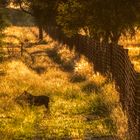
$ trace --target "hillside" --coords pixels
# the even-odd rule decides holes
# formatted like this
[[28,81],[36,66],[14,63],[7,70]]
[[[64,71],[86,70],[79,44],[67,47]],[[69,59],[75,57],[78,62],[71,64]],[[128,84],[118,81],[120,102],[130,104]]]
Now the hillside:
[[[85,139],[88,137],[96,137],[104,139],[106,138],[111,139],[112,136],[117,136],[125,138],[125,134],[127,130],[127,120],[122,111],[119,99],[119,94],[115,89],[114,81],[108,76],[105,77],[99,74],[94,74],[94,66],[88,62],[84,56],[79,56],[74,50],[70,50],[65,46],[54,41],[50,37],[46,36],[43,42],[39,43],[37,41],[37,31],[36,27],[13,25],[5,30],[6,37],[5,38],[5,47],[14,46],[20,49],[21,42],[24,47],[23,57],[10,57],[0,64],[0,135],[0,139],[7,140],[19,139],[24,140],[31,139],[29,140],[66,139],[66,138],[73,139]],[[46,112],[45,106],[38,107],[34,106],[30,107],[25,102],[22,108],[18,103],[14,100],[25,91],[27,91],[33,95],[45,95],[50,97],[49,111]]]

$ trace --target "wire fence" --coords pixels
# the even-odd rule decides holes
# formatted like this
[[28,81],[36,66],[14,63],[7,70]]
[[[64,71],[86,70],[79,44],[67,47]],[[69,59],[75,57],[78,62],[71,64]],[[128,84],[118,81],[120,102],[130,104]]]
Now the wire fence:
[[115,80],[117,89],[120,93],[120,98],[122,105],[122,106],[128,117],[128,124],[129,130],[128,128],[129,134],[128,139],[133,140],[139,140],[140,138],[140,73],[136,72],[133,65],[130,60],[128,54],[128,49],[124,49],[123,46],[109,44],[105,45],[97,43],[94,40],[87,37],[86,36],[78,35],[74,37],[69,38],[64,35],[61,31],[61,30],[56,27],[48,27],[47,26],[46,31],[50,37],[51,37],[55,40],[63,44],[67,44],[67,46],[71,49],[75,48],[75,50],[81,54],[85,55],[89,60],[89,61],[93,63],[95,71],[99,72],[103,74],[111,73],[114,80]]
[[[122,106],[128,117],[128,124],[129,130],[128,128],[129,134],[128,139],[133,140],[139,140],[140,136],[140,73],[136,72],[133,65],[130,60],[128,54],[128,50],[123,48],[122,46],[114,45],[111,44],[105,45],[97,43],[92,39],[89,38],[85,36],[80,35],[70,38],[66,37],[58,28],[54,27],[48,27],[46,30],[49,36],[63,44],[67,44],[67,46],[71,49],[75,48],[74,49],[81,54],[85,55],[89,60],[91,62],[94,64],[94,70],[103,74],[111,73],[114,80],[115,80],[117,89],[120,93],[120,98]],[[20,57],[27,51],[23,48],[22,44],[20,47],[9,46],[4,48],[0,52],[0,56],[4,55],[11,58],[12,57]]]

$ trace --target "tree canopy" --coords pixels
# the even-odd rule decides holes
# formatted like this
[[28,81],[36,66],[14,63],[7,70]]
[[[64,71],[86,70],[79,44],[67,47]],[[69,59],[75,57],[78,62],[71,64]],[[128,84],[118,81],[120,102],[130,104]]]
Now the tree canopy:
[[38,25],[46,26],[47,25],[59,26],[63,30],[66,35],[71,36],[78,34],[81,29],[83,29],[90,37],[98,39],[98,40],[106,43],[107,42],[117,43],[119,39],[119,37],[123,34],[129,33],[133,34],[135,31],[136,27],[139,27],[140,17],[140,1],[138,0],[40,0],[14,0],[15,3],[19,4],[22,10],[27,11],[32,14],[35,18]]
[[73,34],[76,29],[78,33],[79,28],[88,29],[88,34],[89,32],[90,37],[97,37],[105,42],[110,42],[117,43],[119,38],[121,34],[125,34],[127,32],[134,33],[136,25],[137,27],[138,25],[139,20],[138,16],[140,11],[139,10],[140,2],[137,0],[85,0],[87,1],[81,0],[69,0],[69,1],[64,3],[64,2],[59,5],[58,10],[58,22],[62,27],[64,31],[67,30],[72,32]]

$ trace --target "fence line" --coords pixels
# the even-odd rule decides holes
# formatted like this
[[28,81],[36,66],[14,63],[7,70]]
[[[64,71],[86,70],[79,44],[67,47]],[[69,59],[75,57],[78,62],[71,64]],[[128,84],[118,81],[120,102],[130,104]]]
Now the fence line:
[[[125,49],[121,46],[116,46],[111,44],[107,45],[102,45],[97,43],[93,40],[85,36],[78,35],[78,36],[70,38],[66,37],[58,28],[54,27],[48,27],[46,30],[49,36],[50,36],[55,40],[59,41],[60,43],[67,44],[67,46],[71,49],[75,48],[75,50],[81,54],[85,55],[89,60],[90,62],[94,63],[94,67],[95,71],[97,71],[103,74],[105,74],[109,72],[112,73],[112,77],[116,82],[116,88],[119,90],[120,94],[120,99],[124,110],[127,114],[128,118],[129,134],[129,140],[139,140],[140,136],[140,73],[137,73],[134,69],[134,67],[129,58],[128,53],[128,49]],[[6,47],[9,56],[13,57],[17,56],[18,57],[22,56],[24,50],[21,45],[21,47],[15,47],[9,46],[11,47]]]
[[121,46],[113,45],[111,44],[107,45],[103,45],[96,43],[91,39],[85,36],[78,35],[78,36],[70,38],[66,37],[58,28],[54,27],[48,27],[47,26],[46,31],[50,37],[51,37],[55,40],[59,41],[60,43],[67,44],[67,45],[70,49],[75,48],[78,53],[83,54],[89,59],[89,61],[94,63],[94,67],[95,71],[97,71],[103,74],[110,72],[112,73],[112,77],[115,79],[117,87],[120,93],[120,99],[124,110],[127,114],[128,118],[128,124],[129,130],[128,128],[129,134],[128,139],[131,140],[139,140],[140,136],[140,73],[137,73],[134,69],[134,67],[129,58],[128,53],[128,49],[125,49]]

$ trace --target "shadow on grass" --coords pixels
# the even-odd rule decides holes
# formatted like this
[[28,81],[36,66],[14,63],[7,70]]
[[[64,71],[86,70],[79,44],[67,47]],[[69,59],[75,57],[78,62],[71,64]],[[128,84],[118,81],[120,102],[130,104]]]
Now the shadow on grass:
[[50,59],[55,63],[59,65],[62,71],[68,72],[72,72],[74,69],[74,64],[71,62],[67,62],[61,59],[61,57],[58,53],[58,50],[55,48],[51,49],[47,49],[46,52]]
[[81,88],[82,91],[88,93],[93,93],[91,92],[97,93],[101,93],[103,89],[104,86],[108,84],[113,82],[112,76],[108,74],[108,75],[105,76],[108,78],[104,79],[106,80],[101,83],[97,83],[94,81],[89,81],[84,84]]
[[140,61],[140,54],[136,56],[132,56],[132,59],[139,61]]
[[75,73],[68,78],[70,78],[70,82],[73,83],[78,83],[86,81],[87,79],[85,75],[79,73]]
[[46,70],[46,68],[41,66],[36,66],[38,67],[33,67],[32,70],[33,70],[38,74],[43,74]]
[[0,70],[0,76],[5,76],[6,74],[6,72],[2,70]]
[[93,82],[88,82],[82,87],[82,91],[88,93],[92,93],[92,92],[96,93],[100,93],[101,91],[102,86],[103,88],[103,84],[99,85]]

